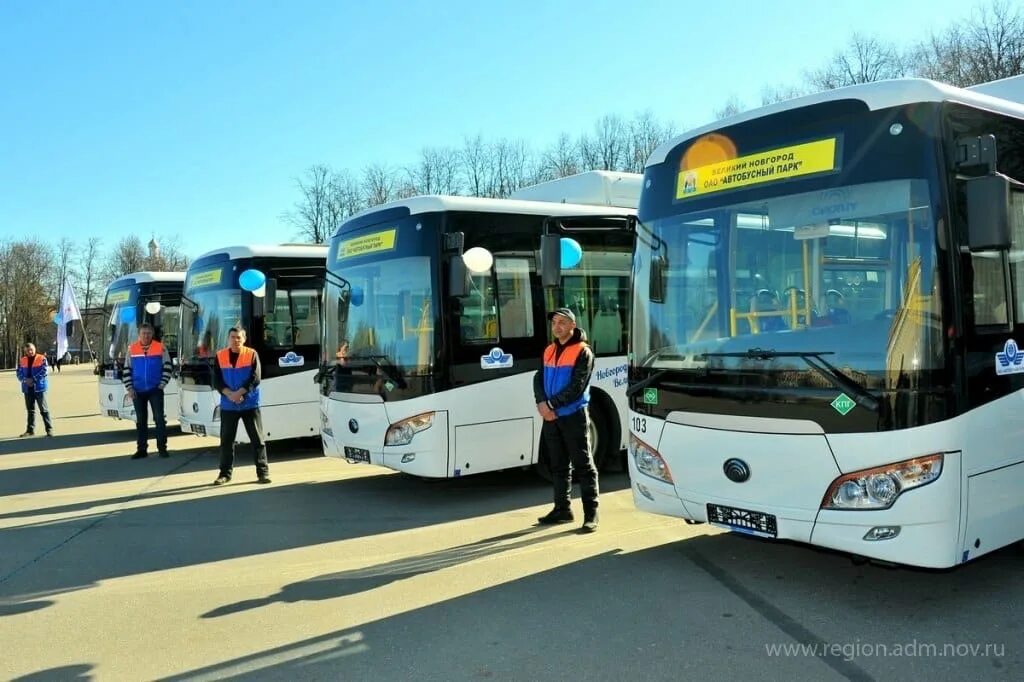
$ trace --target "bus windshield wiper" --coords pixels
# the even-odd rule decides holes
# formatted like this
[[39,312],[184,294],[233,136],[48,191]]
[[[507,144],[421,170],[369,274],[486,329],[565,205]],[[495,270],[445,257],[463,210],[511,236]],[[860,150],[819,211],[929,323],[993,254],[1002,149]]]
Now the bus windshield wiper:
[[742,352],[705,353],[700,358],[729,357],[762,360],[786,357],[799,357],[810,367],[830,381],[834,387],[851,394],[855,403],[875,412],[879,411],[879,400],[859,383],[844,373],[826,360],[822,356],[836,354],[830,351],[776,351],[772,349],[752,348]]
[[392,380],[397,384],[399,388],[406,388],[407,386],[401,371],[386,355],[378,354],[361,354],[348,357],[351,360],[359,360],[366,359],[371,360],[374,364],[388,379]]
[[632,396],[658,381],[668,373],[668,369],[662,369],[654,372],[638,383],[629,385],[626,390],[626,398],[632,397]]

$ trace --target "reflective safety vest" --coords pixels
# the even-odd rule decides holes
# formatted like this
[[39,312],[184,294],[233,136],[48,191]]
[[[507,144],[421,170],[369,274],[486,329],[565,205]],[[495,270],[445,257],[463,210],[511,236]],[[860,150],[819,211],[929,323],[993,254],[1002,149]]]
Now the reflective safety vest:
[[[543,358],[543,381],[545,396],[550,398],[558,394],[570,384],[574,367],[580,353],[586,346],[582,341],[564,347],[560,355],[556,358],[558,347],[555,343],[550,344],[545,351]],[[577,412],[589,403],[589,383],[580,398],[570,404],[559,407],[555,411],[558,416],[565,416]]]
[[162,380],[164,347],[161,342],[153,340],[146,349],[139,341],[130,344],[129,348],[132,388],[138,393],[144,393],[158,389]]
[[40,353],[36,353],[30,366],[28,356],[24,355],[20,358],[17,374],[19,379],[30,378],[35,382],[32,388],[27,387],[23,382],[21,385],[22,393],[27,393],[31,390],[39,393],[46,392],[48,383],[47,377],[45,357]]
[[[253,375],[255,358],[255,351],[250,348],[242,346],[235,367],[231,365],[229,349],[223,349],[217,352],[217,361],[227,389],[234,391],[239,389],[246,384]],[[245,394],[241,403],[237,405],[222,394],[220,402],[221,410],[234,411],[250,410],[259,407],[259,385]]]

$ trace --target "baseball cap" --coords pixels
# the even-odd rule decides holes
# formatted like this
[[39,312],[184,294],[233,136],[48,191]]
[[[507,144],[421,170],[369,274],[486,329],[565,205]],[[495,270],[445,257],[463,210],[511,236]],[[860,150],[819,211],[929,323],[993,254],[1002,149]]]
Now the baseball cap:
[[547,319],[550,320],[556,315],[561,315],[569,319],[575,324],[576,320],[575,316],[572,310],[566,307],[562,307],[555,310],[547,314]]

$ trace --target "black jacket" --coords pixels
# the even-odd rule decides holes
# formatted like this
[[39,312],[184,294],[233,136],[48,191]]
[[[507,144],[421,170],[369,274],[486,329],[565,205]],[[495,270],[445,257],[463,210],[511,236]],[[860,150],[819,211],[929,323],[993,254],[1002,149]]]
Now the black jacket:
[[[552,410],[571,404],[580,399],[590,382],[594,363],[594,354],[589,345],[583,345],[574,365],[569,384],[555,396],[546,396],[544,388],[544,372],[543,368],[535,374],[533,385],[536,403],[546,402]],[[573,331],[573,335],[564,346],[555,339],[556,353],[556,359],[568,347],[582,342],[582,333],[578,328]]]

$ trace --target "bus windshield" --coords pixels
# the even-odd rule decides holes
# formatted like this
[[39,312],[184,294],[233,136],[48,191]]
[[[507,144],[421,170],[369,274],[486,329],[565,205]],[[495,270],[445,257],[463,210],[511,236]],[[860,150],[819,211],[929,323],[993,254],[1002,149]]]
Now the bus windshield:
[[[633,345],[637,364],[652,368],[698,368],[806,370],[799,353],[827,353],[829,363],[860,373],[871,374],[942,368],[944,344],[935,249],[935,224],[925,179],[898,179],[783,195],[652,220],[639,228],[635,261],[636,274]],[[765,350],[791,354],[763,362]]]
[[334,355],[332,361],[344,356],[349,363],[359,363],[385,361],[407,376],[431,373],[434,352],[435,307],[429,256],[411,256],[380,260],[343,269],[348,285],[331,280],[328,286],[326,351]]
[[108,290],[104,303],[103,314],[104,323],[100,351],[102,365],[123,364],[126,356],[128,347],[137,337],[136,303],[137,299],[136,287],[130,287]]
[[218,349],[227,346],[227,331],[232,327],[242,325],[242,290],[235,284],[230,269],[217,267],[196,272],[189,271],[184,294],[192,303],[183,306],[180,354],[184,362],[197,362],[214,357]]

